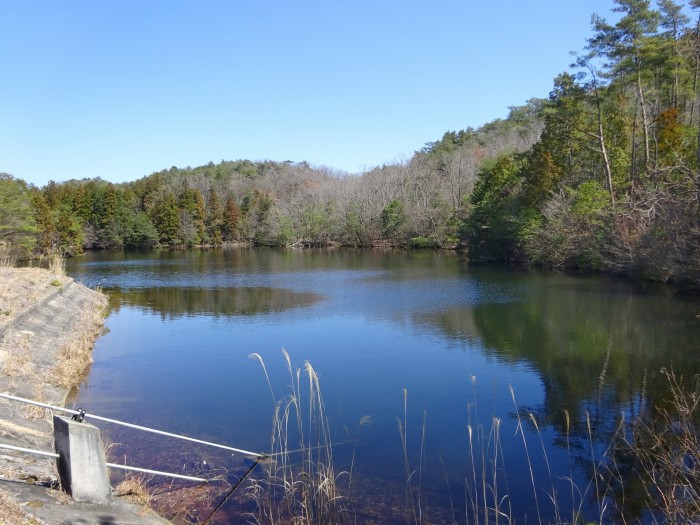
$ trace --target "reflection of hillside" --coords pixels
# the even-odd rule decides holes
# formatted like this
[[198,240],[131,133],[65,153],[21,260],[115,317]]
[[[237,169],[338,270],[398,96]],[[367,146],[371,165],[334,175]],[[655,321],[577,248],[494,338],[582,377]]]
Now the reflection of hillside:
[[[521,362],[538,371],[543,385],[544,400],[540,406],[519,406],[520,411],[534,414],[540,429],[549,424],[558,433],[552,444],[566,449],[588,479],[592,479],[591,446],[598,450],[599,455],[611,445],[623,412],[627,422],[638,417],[653,416],[658,407],[671,397],[666,379],[660,371],[661,367],[672,368],[685,378],[686,386],[692,393],[694,376],[700,372],[700,360],[697,353],[700,325],[697,319],[697,306],[667,296],[615,290],[615,283],[603,280],[572,280],[562,276],[542,278],[534,276],[519,293],[517,302],[489,303],[420,316],[416,321],[436,328],[467,351],[481,351],[507,362]],[[628,457],[616,457],[619,479],[609,494],[631,522],[642,515],[643,491],[638,472],[630,466]],[[521,420],[535,431],[530,419],[526,416]],[[625,486],[627,498],[617,487]]]
[[321,296],[311,293],[303,293],[282,289],[259,287],[213,288],[155,287],[151,288],[125,289],[115,288],[106,290],[109,295],[112,308],[117,311],[123,306],[136,306],[170,318],[188,315],[209,315],[218,316],[253,315],[272,312],[278,312],[293,308],[309,306],[321,300]]
[[[539,371],[545,390],[544,406],[531,408],[543,419],[565,430],[565,409],[574,421],[580,420],[583,411],[603,414],[605,409],[620,409],[636,399],[659,400],[667,396],[666,385],[658,371],[663,367],[673,367],[689,379],[700,370],[700,361],[695,350],[700,336],[700,328],[693,305],[653,293],[630,293],[629,285],[603,280],[572,279],[564,276],[550,276],[545,278],[533,277],[515,302],[482,305],[423,316],[419,321],[439,327],[442,332],[458,343],[479,342],[484,351],[510,362],[525,361]],[[607,423],[614,425],[614,418]]]

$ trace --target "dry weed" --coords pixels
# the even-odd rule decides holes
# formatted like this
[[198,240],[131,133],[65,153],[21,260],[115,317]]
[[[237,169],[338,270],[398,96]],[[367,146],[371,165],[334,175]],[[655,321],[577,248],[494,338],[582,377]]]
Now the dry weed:
[[[48,409],[33,405],[28,404],[24,406],[24,418],[31,420],[39,420],[46,419],[51,413]],[[35,391],[33,399],[39,402],[45,402],[44,394],[43,389],[40,385],[35,386]]]
[[35,378],[36,374],[33,356],[31,355],[30,344],[31,333],[25,332],[13,333],[11,330],[5,337],[3,341],[3,348],[4,358],[0,372],[6,376],[13,379],[20,378],[27,380],[31,380]]
[[205,516],[211,517],[211,507],[220,495],[219,488],[212,484],[202,484],[194,486],[184,486],[176,484],[171,485],[160,485],[152,495],[150,505],[158,514],[167,517],[175,523],[207,523]]
[[0,267],[8,267],[10,268],[15,266],[17,262],[17,258],[10,244],[6,242],[0,242]]
[[125,497],[132,502],[144,506],[148,506],[151,500],[151,495],[148,488],[148,483],[146,477],[142,475],[135,475],[127,473],[122,481],[115,487],[115,495],[119,497]]
[[79,337],[62,345],[59,349],[56,361],[56,365],[53,370],[51,376],[54,383],[59,386],[69,388],[79,385],[86,375],[93,362],[92,355],[92,339],[86,334],[81,334]]
[[6,490],[0,488],[0,522],[4,525],[28,525],[36,522],[35,520],[26,514],[11,494]]
[[664,369],[660,372],[666,376],[670,392],[670,398],[662,405],[653,407],[654,414],[644,416],[635,421],[633,428],[633,442],[628,444],[636,463],[639,474],[644,483],[648,507],[661,513],[665,522],[672,523],[697,523],[700,518],[700,433],[697,425],[700,420],[700,377],[696,377],[695,390],[683,386],[683,378],[678,376],[672,371]]
[[28,308],[33,306],[55,292],[56,287],[51,285],[56,278],[46,270],[39,268],[9,268],[0,266],[0,326],[4,325]]
[[56,358],[56,365],[50,375],[52,382],[61,387],[70,388],[77,387],[85,377],[93,362],[92,353],[94,341],[104,322],[101,309],[83,312],[82,318],[76,325],[75,331],[69,341],[60,346]]
[[48,258],[48,268],[51,273],[56,276],[63,277],[66,275],[65,267],[66,265],[66,260],[61,254],[57,253],[51,253]]
[[[246,491],[249,497],[255,501],[257,509],[251,517],[252,522],[261,525],[276,525],[282,523],[292,523],[303,525],[322,523],[342,524],[350,521],[348,503],[338,481],[342,478],[350,486],[353,480],[350,472],[337,473],[334,466],[331,433],[321,392],[318,375],[309,362],[305,363],[304,370],[293,368],[288,354],[283,351],[291,381],[291,391],[285,398],[276,400],[269,381],[263,359],[257,354],[251,354],[251,358],[258,360],[262,366],[275,404],[271,450],[268,460],[260,463],[264,471],[264,477],[253,481]],[[306,375],[308,390],[303,387],[302,374]]]

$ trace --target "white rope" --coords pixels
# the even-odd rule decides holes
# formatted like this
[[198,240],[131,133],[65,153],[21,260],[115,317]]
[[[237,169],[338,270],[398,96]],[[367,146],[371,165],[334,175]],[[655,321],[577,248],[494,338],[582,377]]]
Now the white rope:
[[110,463],[106,463],[107,467],[150,474],[158,475],[181,479],[193,481],[204,482],[210,482],[207,479],[165,472],[123,465]]
[[[207,479],[159,471],[111,463],[106,463],[107,467],[138,472],[166,476],[187,480],[203,482],[208,482],[213,481]],[[0,443],[0,449],[6,449],[46,456],[54,458],[59,458],[60,454],[24,448]],[[312,447],[308,449],[300,449],[289,451],[282,453],[275,453],[267,455],[266,457],[272,457],[299,452],[304,452],[308,450],[322,448],[323,447]]]
[[51,457],[56,458],[60,458],[59,454],[55,453],[47,452],[25,448],[7,444],[0,444],[0,449],[6,449],[33,454]]
[[[106,463],[107,467],[125,470],[134,471],[151,474],[164,476],[192,481],[205,482],[211,481],[203,478],[202,478],[153,470],[110,463]],[[40,455],[55,458],[60,458],[60,454],[25,448],[7,444],[0,443],[0,449],[7,449],[32,454]]]
[[259,458],[266,457],[266,454],[258,453],[193,438],[138,425],[91,414],[52,405],[14,396],[8,393],[0,393],[0,398],[4,398],[40,407],[75,415],[83,415],[92,419],[115,424],[135,429],[183,440],[214,447],[238,453],[255,458]]

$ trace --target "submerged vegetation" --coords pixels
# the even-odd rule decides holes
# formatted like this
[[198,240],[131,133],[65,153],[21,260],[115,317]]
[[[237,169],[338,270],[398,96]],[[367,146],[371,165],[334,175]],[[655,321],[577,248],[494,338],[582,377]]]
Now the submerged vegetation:
[[535,99],[481,128],[449,132],[403,161],[372,168],[356,176],[301,162],[222,161],[195,168],[171,168],[126,184],[112,184],[99,179],[52,183],[37,189],[7,174],[0,175],[0,241],[12,244],[22,257],[34,251],[59,250],[70,255],[97,248],[211,245],[241,241],[269,245],[305,246],[335,243],[358,246],[390,245],[417,248],[465,248],[473,259],[521,261],[551,267],[579,267],[700,285],[700,179],[698,175],[700,106],[700,21],[691,24],[688,12],[700,17],[700,3],[692,0],[686,5],[670,0],[660,0],[654,8],[648,0],[615,0],[614,24],[594,14],[591,36],[569,71],[558,75],[548,99]]

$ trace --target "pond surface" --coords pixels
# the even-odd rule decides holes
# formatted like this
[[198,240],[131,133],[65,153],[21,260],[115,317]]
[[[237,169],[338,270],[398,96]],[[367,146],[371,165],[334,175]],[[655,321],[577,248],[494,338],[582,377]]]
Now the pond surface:
[[[628,419],[667,394],[662,368],[675,369],[688,378],[699,372],[700,306],[696,300],[679,297],[666,287],[596,276],[573,276],[470,266],[454,253],[351,250],[285,250],[242,248],[216,250],[91,253],[70,263],[68,274],[90,286],[100,285],[112,300],[107,333],[98,340],[91,371],[75,402],[89,412],[254,451],[269,451],[275,400],[289,396],[291,381],[281,349],[286,349],[295,368],[309,361],[318,375],[333,439],[337,471],[353,468],[352,495],[357,523],[415,523],[419,514],[434,523],[472,521],[474,503],[496,506],[519,522],[553,519],[554,513],[580,508],[590,520],[600,516],[590,478],[592,459],[603,454],[622,414]],[[105,429],[120,457],[130,464],[189,471],[220,467],[241,476],[246,465],[207,451],[118,429]],[[248,355],[259,353],[269,376],[269,385],[260,362]],[[558,503],[555,509],[548,495],[556,491]],[[363,416],[371,416],[371,424],[358,426]]]

